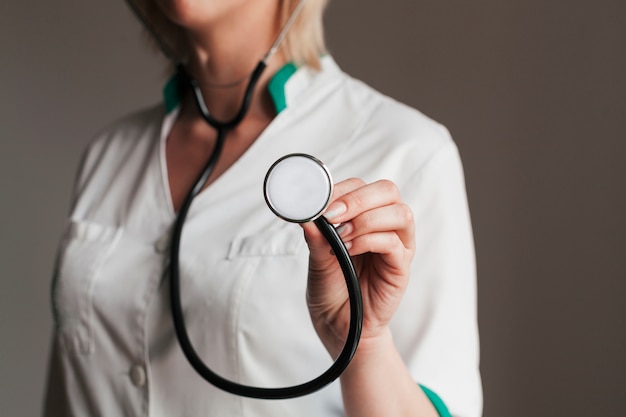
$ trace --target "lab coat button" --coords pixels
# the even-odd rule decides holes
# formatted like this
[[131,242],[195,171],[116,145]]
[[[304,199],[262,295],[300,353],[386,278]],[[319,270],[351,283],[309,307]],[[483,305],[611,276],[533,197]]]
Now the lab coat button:
[[154,248],[157,253],[165,253],[168,248],[169,244],[170,237],[167,233],[165,235],[156,241],[154,245]]
[[144,367],[140,365],[135,365],[131,367],[130,372],[130,378],[132,382],[135,386],[140,387],[144,386],[146,382],[146,373]]

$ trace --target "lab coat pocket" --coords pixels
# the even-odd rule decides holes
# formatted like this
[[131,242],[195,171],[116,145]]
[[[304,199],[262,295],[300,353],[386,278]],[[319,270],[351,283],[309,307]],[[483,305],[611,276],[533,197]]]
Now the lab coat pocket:
[[284,222],[280,222],[262,232],[234,239],[230,247],[228,254],[228,259],[255,257],[264,257],[291,256],[296,254],[304,247],[305,243],[302,230],[298,225]]
[[93,324],[93,304],[94,288],[101,268],[119,240],[121,229],[82,221],[70,221],[61,244],[52,285],[52,301],[55,325],[63,347],[69,352],[85,354],[91,354],[94,349]]

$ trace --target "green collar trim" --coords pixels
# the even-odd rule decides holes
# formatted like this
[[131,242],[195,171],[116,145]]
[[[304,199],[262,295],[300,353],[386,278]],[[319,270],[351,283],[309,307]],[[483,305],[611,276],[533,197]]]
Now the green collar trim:
[[282,67],[272,78],[268,84],[268,91],[273,101],[277,114],[281,113],[287,106],[285,87],[287,82],[297,70],[295,63],[289,62]]
[[[290,62],[286,64],[273,76],[268,85],[268,91],[272,100],[277,113],[281,113],[287,106],[285,87],[287,82],[297,70],[297,66],[294,63]],[[165,108],[167,113],[171,112],[178,107],[182,99],[185,88],[183,81],[179,74],[175,73],[166,83],[162,91]]]
[[183,92],[185,87],[184,87],[182,78],[177,71],[175,72],[166,83],[162,91],[165,108],[167,113],[169,113],[178,107],[182,99]]

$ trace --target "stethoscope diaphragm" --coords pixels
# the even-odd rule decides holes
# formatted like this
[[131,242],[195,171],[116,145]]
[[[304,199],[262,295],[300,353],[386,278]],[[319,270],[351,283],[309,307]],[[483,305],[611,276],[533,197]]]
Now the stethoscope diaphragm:
[[329,171],[321,161],[310,155],[299,153],[294,153],[282,157],[271,166],[266,175],[264,183],[264,195],[268,206],[277,216],[289,222],[302,223],[312,221],[321,216],[329,204],[333,190],[333,182]]

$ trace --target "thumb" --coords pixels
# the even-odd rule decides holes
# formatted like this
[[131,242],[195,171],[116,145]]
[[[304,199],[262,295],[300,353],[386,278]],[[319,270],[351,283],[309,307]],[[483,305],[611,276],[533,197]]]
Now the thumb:
[[315,263],[317,267],[322,268],[334,260],[334,254],[332,253],[331,246],[313,221],[301,225],[304,232],[304,237],[310,252],[310,262]]

